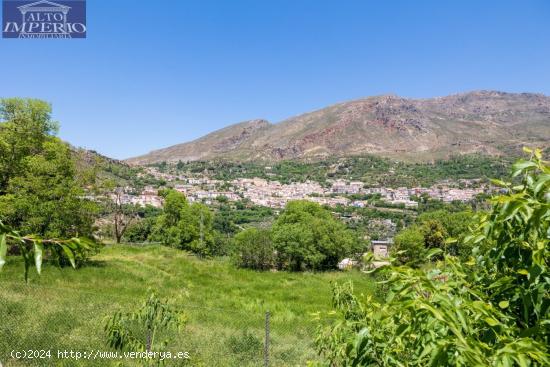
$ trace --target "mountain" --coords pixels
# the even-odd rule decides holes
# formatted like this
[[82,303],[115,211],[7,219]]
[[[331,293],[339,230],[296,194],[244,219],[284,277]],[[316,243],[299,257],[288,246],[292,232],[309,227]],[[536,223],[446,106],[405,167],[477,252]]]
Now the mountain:
[[126,160],[131,164],[149,164],[164,161],[170,162],[219,159],[238,160],[258,160],[313,159],[329,156],[343,156],[372,154],[404,160],[421,161],[443,158],[458,154],[481,153],[491,155],[504,155],[525,146],[550,147],[550,97],[541,94],[523,93],[509,93],[494,91],[474,91],[450,96],[426,99],[408,99],[390,95],[372,97],[338,104],[272,124],[264,120],[253,120],[229,126],[193,141],[154,151],[148,154]]

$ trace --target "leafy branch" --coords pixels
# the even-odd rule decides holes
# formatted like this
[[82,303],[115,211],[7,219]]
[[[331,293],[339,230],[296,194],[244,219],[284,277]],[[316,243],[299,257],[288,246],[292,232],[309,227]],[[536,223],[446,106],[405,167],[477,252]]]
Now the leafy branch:
[[33,265],[40,276],[44,258],[49,256],[56,264],[61,265],[61,259],[67,258],[73,268],[76,268],[77,262],[77,257],[87,251],[91,250],[97,246],[93,241],[85,238],[57,239],[45,239],[32,235],[23,236],[18,231],[14,230],[0,220],[0,271],[7,262],[8,248],[15,253],[19,253],[22,257],[24,261],[24,273],[25,281],[28,282],[29,270]]
[[[107,344],[111,347],[118,350],[126,350],[138,352],[151,352],[154,348],[158,332],[172,328],[181,329],[184,325],[186,321],[186,317],[181,311],[160,298],[153,291],[144,303],[141,308],[131,312],[117,312],[110,318],[106,320],[104,329],[107,334]],[[160,344],[164,347],[168,344],[167,339]]]

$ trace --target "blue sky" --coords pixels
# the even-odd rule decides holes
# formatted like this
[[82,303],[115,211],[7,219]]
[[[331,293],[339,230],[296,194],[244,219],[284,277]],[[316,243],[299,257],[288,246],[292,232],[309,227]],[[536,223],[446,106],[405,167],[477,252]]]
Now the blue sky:
[[0,97],[16,96],[41,98],[53,104],[54,116],[61,124],[60,136],[75,145],[93,149],[116,158],[125,158],[196,138],[213,130],[247,119],[264,118],[274,122],[341,101],[388,93],[409,97],[431,97],[478,89],[493,89],[514,92],[537,92],[550,95],[550,1],[541,0],[523,1],[456,1],[247,0],[166,0],[160,1],[124,0],[87,0],[88,38],[84,40],[34,40],[0,39]]

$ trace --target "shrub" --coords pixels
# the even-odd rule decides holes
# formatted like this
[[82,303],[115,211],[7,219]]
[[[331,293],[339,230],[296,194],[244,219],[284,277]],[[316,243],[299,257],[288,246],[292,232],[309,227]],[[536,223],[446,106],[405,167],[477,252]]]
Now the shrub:
[[423,224],[432,221],[437,221],[443,228],[446,239],[451,238],[457,240],[446,245],[446,252],[451,255],[458,256],[465,261],[471,256],[472,246],[462,240],[469,234],[469,227],[475,223],[473,223],[474,213],[468,210],[466,211],[452,212],[445,210],[439,210],[421,214],[418,218],[418,223]]
[[400,264],[407,264],[410,266],[419,266],[424,260],[425,249],[424,240],[424,235],[418,226],[414,226],[403,230],[395,236],[391,251],[392,256],[395,257]]
[[268,230],[263,229],[249,228],[239,233],[234,237],[233,244],[233,260],[237,265],[241,267],[259,270],[266,270],[271,269],[274,265],[275,257],[273,244]]
[[124,234],[125,240],[132,243],[139,243],[148,241],[151,234],[156,218],[146,218],[137,221],[129,225]]
[[[159,298],[156,293],[152,292],[140,308],[134,311],[128,312],[117,311],[112,317],[106,319],[104,327],[107,338],[107,343],[111,348],[122,351],[145,352],[149,352],[163,350],[170,340],[166,339],[161,341],[157,340],[173,327],[180,332],[187,320],[186,315],[178,308],[171,304],[166,300]],[[154,357],[155,364],[160,365],[162,361]]]

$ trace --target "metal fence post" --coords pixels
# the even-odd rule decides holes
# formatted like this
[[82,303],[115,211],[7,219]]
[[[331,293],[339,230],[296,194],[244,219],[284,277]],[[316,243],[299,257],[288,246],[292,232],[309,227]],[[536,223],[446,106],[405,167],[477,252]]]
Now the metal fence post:
[[265,315],[265,333],[264,354],[264,367],[269,367],[269,354],[270,334],[270,314],[268,310]]

